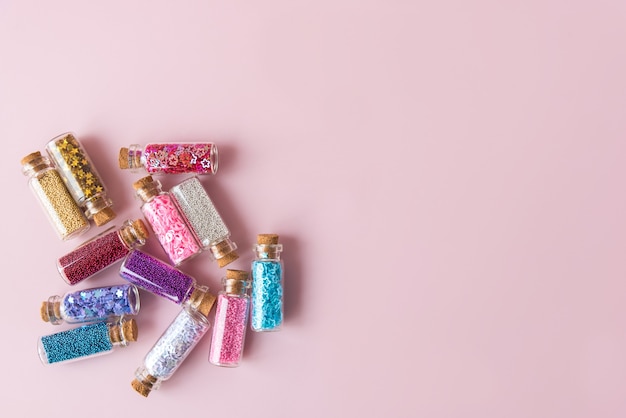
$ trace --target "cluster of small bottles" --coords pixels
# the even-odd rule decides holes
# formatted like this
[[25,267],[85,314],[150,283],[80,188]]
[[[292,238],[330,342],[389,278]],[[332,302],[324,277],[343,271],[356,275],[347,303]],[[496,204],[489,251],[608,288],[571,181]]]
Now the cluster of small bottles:
[[[230,232],[197,175],[216,174],[218,166],[218,147],[212,143],[170,143],[165,144],[132,145],[119,151],[118,167],[150,174],[132,183],[144,219],[128,219],[118,227],[113,226],[85,242],[57,260],[58,273],[68,285],[73,286],[119,263],[119,274],[125,284],[84,289],[50,297],[42,303],[40,314],[43,320],[55,325],[66,323],[77,327],[39,338],[38,351],[43,364],[72,361],[106,354],[137,340],[138,328],[134,316],[140,312],[140,291],[152,292],[181,306],[181,311],[146,355],[130,385],[140,394],[146,396],[171,376],[210,328],[209,314],[215,304],[215,318],[208,361],[217,366],[236,367],[241,362],[248,320],[253,331],[278,331],[283,323],[283,266],[280,256],[282,248],[277,234],[259,234],[255,246],[251,272],[229,268],[222,279],[223,289],[215,296],[203,285],[179,269],[180,264],[205,251],[222,268],[238,259],[237,246],[230,238]],[[55,138],[46,145],[47,157],[35,151],[22,159],[23,173],[29,177],[30,186],[60,239],[67,240],[85,233],[90,227],[90,220],[100,227],[116,217],[103,183],[84,148],[71,132]],[[168,258],[168,263],[141,250],[150,235],[155,236]],[[153,175],[186,174],[193,175],[166,191]]]

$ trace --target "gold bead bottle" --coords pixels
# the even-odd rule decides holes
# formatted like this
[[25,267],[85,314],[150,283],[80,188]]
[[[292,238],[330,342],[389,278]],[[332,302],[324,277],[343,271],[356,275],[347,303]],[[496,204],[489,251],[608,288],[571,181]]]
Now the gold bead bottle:
[[48,158],[44,156],[39,152],[34,152],[21,159],[23,174],[29,177],[29,186],[37,198],[60,239],[65,240],[78,236],[90,229],[90,224],[66,187],[61,177]]

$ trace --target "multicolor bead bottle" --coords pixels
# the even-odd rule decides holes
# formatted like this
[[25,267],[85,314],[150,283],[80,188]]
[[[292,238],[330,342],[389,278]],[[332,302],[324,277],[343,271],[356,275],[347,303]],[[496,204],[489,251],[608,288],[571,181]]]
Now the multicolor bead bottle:
[[74,199],[83,210],[88,219],[93,219],[97,226],[101,226],[114,219],[116,215],[112,208],[113,203],[107,195],[107,191],[101,179],[88,155],[73,133],[68,132],[57,137],[48,142],[46,149],[50,158],[57,168]]
[[257,238],[257,244],[254,248],[256,257],[252,264],[251,327],[255,331],[278,331],[283,323],[283,265],[280,255],[283,245],[278,243],[279,236],[275,234],[260,234]]
[[162,382],[170,378],[210,328],[210,324],[207,317],[215,300],[214,296],[212,302],[203,306],[201,310],[191,310],[184,307],[145,357],[143,365],[136,370],[134,379],[130,385],[141,395],[147,397],[151,391],[158,389]]
[[184,216],[195,237],[204,249],[209,251],[212,256],[218,263],[219,267],[224,267],[239,257],[236,251],[237,246],[230,238],[230,232],[198,178],[194,176],[182,182],[170,189],[170,193],[178,207]]
[[118,347],[123,347],[136,340],[138,332],[135,319],[122,317],[105,322],[99,322],[41,337],[38,341],[38,353],[43,364],[50,364],[85,359],[110,353]]
[[121,169],[130,169],[134,171],[143,170],[151,174],[180,174],[184,173],[207,174],[216,174],[218,167],[218,150],[216,145],[212,143],[152,143],[142,147],[136,143],[120,150],[118,162]]
[[232,367],[238,366],[242,356],[248,317],[250,301],[247,291],[249,285],[247,272],[238,270],[227,270],[226,275],[223,279],[224,289],[218,294],[217,299],[215,318],[210,349],[209,360],[213,365]]
[[141,211],[152,228],[160,243],[172,263],[176,266],[196,255],[202,250],[198,244],[183,216],[179,211],[169,193],[162,191],[161,183],[150,175],[139,180],[133,184],[137,195],[142,201]]
[[47,157],[42,156],[40,152],[34,152],[21,159],[23,174],[29,177],[29,184],[32,191],[37,198],[59,238],[65,240],[81,235],[90,228],[90,224],[81,210],[70,194],[58,172]]
[[103,321],[111,317],[138,314],[140,307],[139,292],[136,286],[129,284],[93,288],[67,293],[63,296],[53,295],[46,301],[42,303],[41,316],[44,321],[56,325],[63,323],[85,323]]
[[74,285],[96,274],[124,258],[132,249],[144,245],[149,232],[142,220],[128,220],[119,228],[112,227],[84,243],[71,252],[57,259],[57,267],[62,278],[70,285]]
[[211,303],[214,298],[208,291],[208,287],[198,285],[195,279],[166,263],[140,250],[132,250],[124,260],[120,268],[120,276],[129,282],[143,289],[181,305],[188,305],[194,309],[199,309],[207,303]]

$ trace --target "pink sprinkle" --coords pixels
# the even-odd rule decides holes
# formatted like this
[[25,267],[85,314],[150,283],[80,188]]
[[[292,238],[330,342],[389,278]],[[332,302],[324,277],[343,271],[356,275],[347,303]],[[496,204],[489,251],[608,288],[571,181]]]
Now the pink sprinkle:
[[150,224],[161,245],[174,265],[178,265],[193,255],[199,252],[200,248],[192,234],[175,206],[170,196],[166,194],[162,194],[157,196],[142,206],[142,211],[145,217]]
[[209,360],[213,364],[223,366],[237,366],[242,356],[248,314],[249,298],[225,294],[218,294],[215,318]]

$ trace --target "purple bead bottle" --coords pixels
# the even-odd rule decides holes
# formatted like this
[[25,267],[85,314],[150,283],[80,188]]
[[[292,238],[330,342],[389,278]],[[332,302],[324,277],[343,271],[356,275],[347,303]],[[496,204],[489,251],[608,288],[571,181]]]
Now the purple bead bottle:
[[120,276],[129,282],[143,289],[170,300],[180,305],[189,305],[192,309],[197,309],[206,302],[207,294],[214,301],[214,296],[209,294],[206,286],[197,285],[196,280],[168,264],[142,251],[135,249],[126,256],[120,268]]

